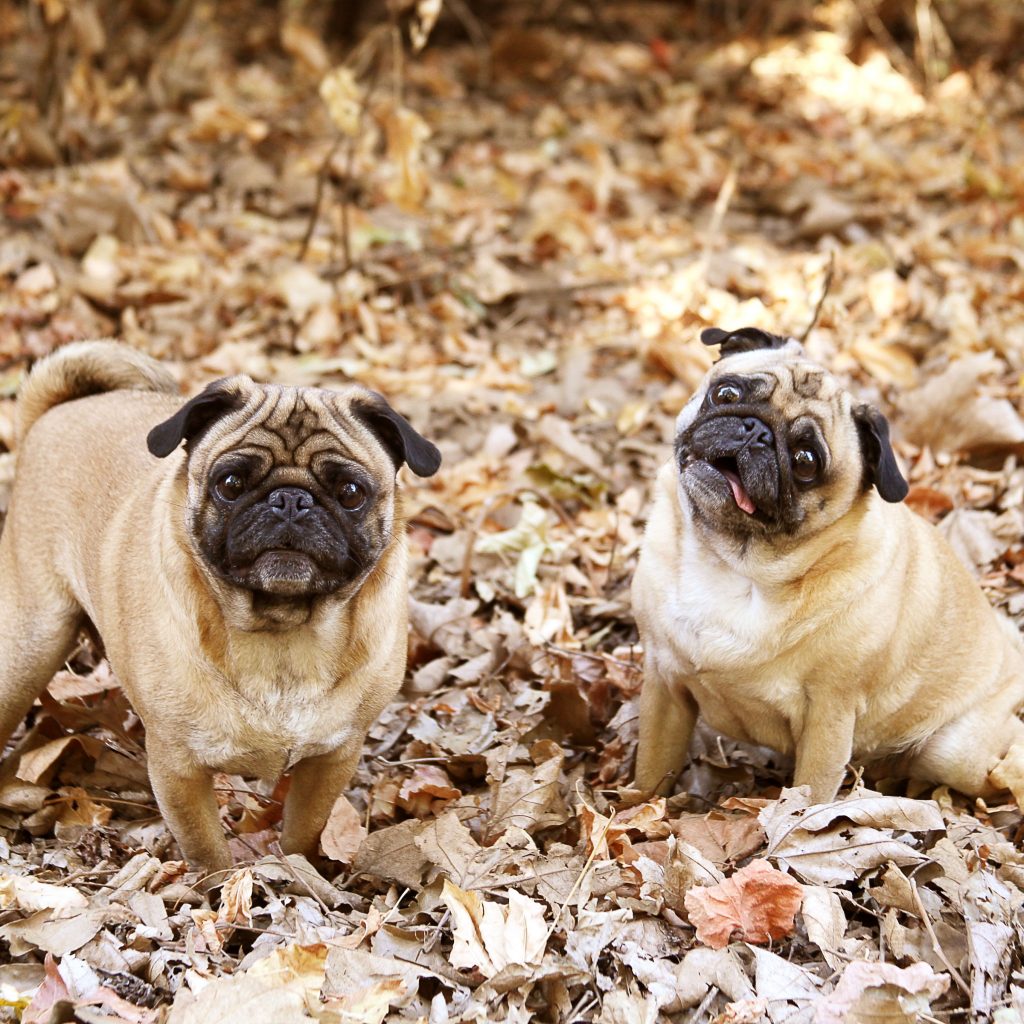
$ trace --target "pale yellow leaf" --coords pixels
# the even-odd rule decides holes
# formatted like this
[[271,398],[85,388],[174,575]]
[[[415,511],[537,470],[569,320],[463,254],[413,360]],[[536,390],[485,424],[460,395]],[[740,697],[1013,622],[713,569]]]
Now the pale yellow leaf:
[[327,73],[321,81],[319,88],[320,95],[336,128],[343,134],[353,138],[358,132],[363,100],[362,91],[351,68],[339,65]]

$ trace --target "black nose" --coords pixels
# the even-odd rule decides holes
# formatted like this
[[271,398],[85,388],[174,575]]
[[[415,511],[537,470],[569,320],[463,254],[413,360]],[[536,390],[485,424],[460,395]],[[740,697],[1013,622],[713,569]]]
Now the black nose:
[[282,519],[291,520],[298,520],[304,517],[315,504],[315,500],[309,492],[301,488],[295,487],[281,487],[271,492],[266,501],[275,515]]
[[745,443],[750,446],[771,447],[775,441],[772,431],[761,421],[753,417],[747,417],[741,421],[745,436]]

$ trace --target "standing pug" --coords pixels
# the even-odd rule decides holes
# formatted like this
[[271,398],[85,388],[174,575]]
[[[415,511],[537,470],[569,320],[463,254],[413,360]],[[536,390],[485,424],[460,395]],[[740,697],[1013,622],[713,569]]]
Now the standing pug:
[[674,458],[660,472],[633,589],[633,605],[645,652],[636,787],[644,793],[669,792],[683,765],[698,712],[725,735],[795,754],[795,784],[809,786],[816,802],[834,799],[848,763],[892,757],[905,773],[979,796],[1008,788],[1024,807],[1024,727],[1014,714],[1024,701],[1024,655],[1015,628],[991,608],[976,582],[933,527],[901,504],[908,490],[891,449],[886,421],[874,408],[856,402],[833,375],[809,360],[797,342],[749,328],[703,331],[703,343],[721,345],[721,356],[677,420]]
[[403,462],[421,477],[437,472],[441,455],[377,394],[354,386],[341,391],[256,384],[244,375],[217,381],[184,405],[169,374],[153,360],[121,344],[91,342],[69,345],[37,364],[18,398],[19,446],[13,498],[0,542],[0,745],[8,738],[66,658],[86,618],[97,627],[114,670],[145,725],[150,780],[160,808],[183,853],[194,866],[210,871],[231,865],[212,785],[217,770],[266,777],[292,772],[281,841],[284,850],[313,856],[333,802],[354,772],[366,731],[403,682],[407,639],[407,550],[395,476]]

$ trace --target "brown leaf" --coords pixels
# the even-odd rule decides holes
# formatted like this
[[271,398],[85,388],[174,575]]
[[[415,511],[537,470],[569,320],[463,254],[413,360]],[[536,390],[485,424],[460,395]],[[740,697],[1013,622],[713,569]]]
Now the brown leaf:
[[855,961],[847,965],[834,991],[817,1005],[814,1020],[816,1024],[842,1024],[860,1020],[881,1024],[915,1024],[930,1008],[932,1002],[947,991],[951,980],[947,974],[936,974],[928,964],[917,963],[905,969],[889,963]]
[[446,878],[441,898],[452,913],[454,943],[451,954],[452,966],[477,970],[489,979],[510,965],[539,965],[543,957],[547,935],[543,905],[511,889],[506,892],[508,906],[481,899],[477,893],[465,891]]
[[241,924],[252,924],[253,872],[248,868],[243,868],[230,875],[223,885],[217,917],[218,923],[230,925]]
[[725,817],[713,813],[704,815],[684,815],[672,823],[673,833],[693,846],[718,866],[743,860],[761,848],[765,840],[764,832],[756,818],[748,815],[740,816],[732,815]]
[[763,860],[756,860],[718,885],[693,888],[686,893],[685,903],[691,922],[696,927],[698,940],[715,949],[726,947],[735,931],[744,941],[764,943],[793,934],[796,913],[799,909],[803,898],[803,887],[790,876],[779,871]]
[[79,787],[62,787],[59,791],[62,797],[62,809],[58,820],[63,825],[80,825],[91,827],[105,825],[110,821],[113,811],[111,807],[93,801],[87,792]]
[[324,854],[331,859],[344,864],[350,864],[367,834],[359,815],[345,796],[341,795],[335,801],[320,840]]
[[61,957],[82,947],[100,931],[107,919],[107,911],[102,908],[91,908],[70,916],[52,920],[50,911],[40,911],[23,920],[13,921],[0,927],[0,936],[9,942],[12,955],[20,955],[34,949],[45,951]]
[[83,749],[91,758],[96,758],[104,746],[91,737],[74,735],[58,738],[25,753],[20,758],[16,775],[25,782],[46,784],[59,760],[72,745]]
[[47,953],[44,963],[45,977],[42,983],[33,996],[31,1002],[25,1009],[20,1018],[23,1024],[47,1024],[56,1013],[57,1004],[63,1002],[71,1002],[72,998],[51,954]]
[[437,815],[449,801],[459,798],[462,794],[460,790],[452,785],[447,773],[435,764],[416,765],[412,776],[402,784],[398,796],[398,805],[416,817],[424,818]]
[[511,826],[519,827],[531,834],[541,829],[564,823],[569,818],[558,784],[565,754],[554,743],[544,750],[551,755],[531,769],[511,769],[500,779],[492,782],[493,812],[487,827],[487,835],[494,839]]
[[901,412],[900,428],[905,436],[916,444],[929,446],[934,450],[957,452],[1024,451],[1024,422],[1010,401],[986,388],[986,381],[1005,371],[1005,367],[991,351],[955,360],[941,373],[932,377],[920,388],[903,394],[899,401]]
[[166,1024],[235,1024],[243,1013],[246,1024],[299,1024],[310,1019],[315,1011],[319,1018],[320,1002],[319,994],[324,978],[327,947],[322,945],[307,946],[292,944],[278,948],[245,971],[210,981],[195,995],[184,985],[179,987]]

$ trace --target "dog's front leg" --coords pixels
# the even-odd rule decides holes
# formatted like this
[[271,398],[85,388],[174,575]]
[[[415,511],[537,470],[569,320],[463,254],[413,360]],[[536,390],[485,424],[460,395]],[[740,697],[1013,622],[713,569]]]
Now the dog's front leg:
[[357,766],[362,748],[362,735],[357,743],[346,745],[330,753],[305,759],[298,763],[292,772],[291,783],[285,807],[281,844],[283,852],[303,854],[313,863],[317,863],[319,840],[335,801],[348,784]]
[[644,794],[671,795],[677,777],[685,763],[698,712],[696,701],[683,685],[668,682],[654,670],[652,659],[648,658],[645,664],[644,680],[640,700],[640,725],[634,788]]
[[853,711],[825,701],[810,701],[808,705],[800,733],[796,741],[796,760],[794,782],[795,786],[808,785],[811,789],[814,803],[830,802],[834,799],[843,780],[846,768],[852,756],[855,716]]
[[147,758],[151,785],[161,812],[182,852],[192,867],[207,872],[209,885],[224,881],[223,872],[232,867],[232,859],[222,827],[213,785],[213,772],[195,763],[188,753],[177,746],[163,744],[155,735],[147,734]]

